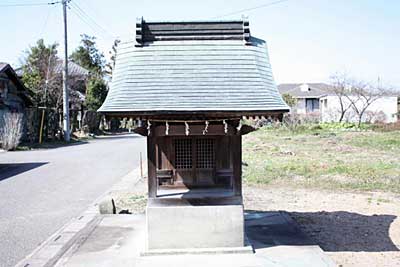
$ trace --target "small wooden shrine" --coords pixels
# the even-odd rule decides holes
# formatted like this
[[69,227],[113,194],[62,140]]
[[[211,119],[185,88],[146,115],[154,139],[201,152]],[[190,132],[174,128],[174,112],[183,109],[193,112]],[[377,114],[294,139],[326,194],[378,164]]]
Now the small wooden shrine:
[[108,96],[99,111],[109,116],[135,118],[138,124],[136,132],[147,137],[148,181],[147,234],[147,249],[234,247],[243,246],[244,239],[241,176],[242,171],[241,136],[255,129],[242,123],[242,117],[279,118],[289,109],[281,97],[274,82],[265,42],[250,35],[249,22],[245,20],[233,21],[167,22],[149,22],[139,19],[136,26],[136,36],[134,40],[121,43],[118,48],[115,71]]

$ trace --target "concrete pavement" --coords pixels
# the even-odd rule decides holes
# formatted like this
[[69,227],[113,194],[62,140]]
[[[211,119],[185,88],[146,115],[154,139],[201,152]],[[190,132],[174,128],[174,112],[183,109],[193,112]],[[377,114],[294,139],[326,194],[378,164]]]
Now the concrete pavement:
[[116,267],[121,266],[154,267],[172,266],[179,267],[198,267],[202,266],[219,267],[335,267],[336,265],[324,252],[301,232],[294,221],[285,212],[248,212],[246,216],[246,232],[255,251],[253,254],[245,253],[220,253],[190,254],[147,256],[139,256],[144,249],[145,239],[145,215],[104,215],[99,218],[98,224],[83,242],[69,250],[58,262],[56,266],[76,267],[80,266],[91,267]]
[[0,153],[0,266],[12,266],[28,254],[50,236],[74,217],[83,212],[96,199],[126,174],[138,166],[140,151],[145,159],[145,139],[134,135],[125,135],[97,139],[86,143],[52,149],[15,152]]

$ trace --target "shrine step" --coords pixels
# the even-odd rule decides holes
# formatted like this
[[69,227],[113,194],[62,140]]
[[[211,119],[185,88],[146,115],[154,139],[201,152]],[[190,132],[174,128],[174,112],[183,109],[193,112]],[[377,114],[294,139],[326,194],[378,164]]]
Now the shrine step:
[[249,244],[248,246],[238,247],[229,247],[209,248],[205,248],[183,249],[151,249],[140,253],[141,256],[151,256],[174,255],[202,255],[225,254],[250,254],[254,253],[253,249]]

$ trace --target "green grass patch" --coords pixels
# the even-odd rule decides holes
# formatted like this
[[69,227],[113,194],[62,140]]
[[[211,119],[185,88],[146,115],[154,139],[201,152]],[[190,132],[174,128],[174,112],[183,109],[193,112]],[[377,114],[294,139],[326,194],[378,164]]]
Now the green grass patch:
[[282,128],[265,127],[244,137],[243,146],[243,159],[244,163],[243,172],[244,181],[250,184],[281,184],[304,187],[314,187],[328,189],[346,189],[372,191],[376,190],[400,192],[400,132],[347,131],[340,128],[336,130],[325,126],[317,128],[310,128],[300,131],[290,132]]
[[348,140],[348,143],[355,146],[360,147],[367,148],[365,149],[371,148],[386,151],[395,151],[400,152],[400,131],[396,131],[392,132],[375,132],[367,134],[361,134],[357,136],[357,138],[352,139]]

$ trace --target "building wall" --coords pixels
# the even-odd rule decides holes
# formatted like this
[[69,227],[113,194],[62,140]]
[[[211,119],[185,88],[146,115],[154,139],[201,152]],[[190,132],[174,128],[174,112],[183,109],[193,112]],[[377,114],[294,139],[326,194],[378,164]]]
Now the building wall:
[[18,96],[18,90],[14,83],[10,80],[6,74],[2,73],[0,75],[0,128],[4,128],[4,117],[7,113],[12,112],[25,113],[25,104],[22,98]]
[[316,117],[318,121],[319,113],[319,109],[317,108],[312,111],[308,110],[307,107],[307,99],[309,100],[311,99],[319,101],[318,100],[317,98],[299,98],[298,97],[296,106],[295,106],[293,111],[298,114],[303,115],[308,115],[306,116],[315,119]]
[[[397,116],[398,110],[397,101],[397,97],[382,97],[373,102],[368,108],[364,115],[362,119],[363,122],[375,122],[380,121],[388,123],[395,122],[398,120]],[[329,122],[338,121],[341,113],[340,102],[338,96],[327,96],[320,99],[320,105],[321,117],[323,122]],[[358,120],[356,112],[351,108],[345,113],[344,121],[356,122]],[[343,102],[345,106],[349,105],[350,101],[345,98]],[[358,107],[362,106],[361,102]]]
[[0,102],[3,102],[3,107],[4,109],[4,105],[9,111],[23,112],[24,110],[24,103],[23,99],[18,96],[18,93],[17,88],[14,83],[10,80],[7,78],[9,77],[4,74],[0,74],[0,82],[2,82],[0,90]]
[[297,103],[295,107],[295,112],[298,114],[306,114],[306,103],[305,99],[301,98],[299,99],[297,99]]
[[2,129],[4,126],[4,117],[3,117],[6,112],[6,110],[0,108],[0,128]]

